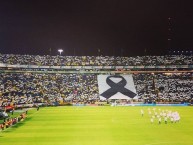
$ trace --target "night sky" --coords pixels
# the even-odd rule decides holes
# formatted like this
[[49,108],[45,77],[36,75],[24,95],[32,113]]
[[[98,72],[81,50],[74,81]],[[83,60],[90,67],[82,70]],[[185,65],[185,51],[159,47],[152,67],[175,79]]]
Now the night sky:
[[[60,48],[64,49],[64,53],[62,55],[106,55],[125,56],[148,55],[156,55],[167,54],[167,50],[173,50],[188,51],[193,50],[193,6],[190,1],[184,0],[99,0],[19,0],[2,0],[0,4],[0,53],[18,54],[53,55],[58,55],[57,49]],[[168,38],[172,40],[168,44]],[[170,22],[167,18],[171,18]]]

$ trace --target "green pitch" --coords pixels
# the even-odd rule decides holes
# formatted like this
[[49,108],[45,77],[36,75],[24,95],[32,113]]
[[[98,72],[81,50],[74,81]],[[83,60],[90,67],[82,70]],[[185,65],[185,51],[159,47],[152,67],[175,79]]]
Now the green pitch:
[[[28,118],[24,121],[12,127],[0,132],[0,145],[193,145],[193,107],[156,107],[156,109],[168,109],[172,111],[178,111],[181,117],[180,123],[173,123],[164,124],[163,122],[159,125],[156,119],[153,124],[150,123],[150,119],[148,115],[148,109],[153,107],[106,107],[59,107],[41,108],[38,112],[34,109],[28,111]],[[143,109],[145,113],[143,117],[141,115],[139,110]]]

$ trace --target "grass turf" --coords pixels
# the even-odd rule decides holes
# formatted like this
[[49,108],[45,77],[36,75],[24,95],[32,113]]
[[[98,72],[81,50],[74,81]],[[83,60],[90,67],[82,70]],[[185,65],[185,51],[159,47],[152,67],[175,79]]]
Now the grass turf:
[[[192,120],[193,112],[193,107],[155,107],[162,109],[168,109],[174,111],[178,111],[180,114],[182,120],[178,123],[171,123],[165,124],[163,123],[159,125],[157,120],[152,124],[150,123],[150,119],[147,113],[147,109],[152,107],[51,107],[49,108],[42,108],[38,111],[34,110],[28,110],[28,118],[24,121],[12,127],[0,132],[0,144],[3,145],[193,145],[193,118]],[[143,117],[140,114],[140,109],[143,109],[145,113]]]

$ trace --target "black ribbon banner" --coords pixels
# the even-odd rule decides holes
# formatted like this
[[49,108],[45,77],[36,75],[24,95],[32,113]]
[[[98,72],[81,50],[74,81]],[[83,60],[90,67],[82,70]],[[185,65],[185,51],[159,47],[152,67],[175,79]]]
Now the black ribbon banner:
[[[112,96],[118,92],[119,92],[131,98],[134,98],[137,94],[128,89],[124,87],[127,83],[127,82],[124,77],[120,76],[108,76],[106,79],[106,83],[112,88],[110,88],[101,94],[101,96],[106,97],[104,98],[108,99]],[[119,78],[123,79],[121,81],[117,83],[113,82],[110,78]]]

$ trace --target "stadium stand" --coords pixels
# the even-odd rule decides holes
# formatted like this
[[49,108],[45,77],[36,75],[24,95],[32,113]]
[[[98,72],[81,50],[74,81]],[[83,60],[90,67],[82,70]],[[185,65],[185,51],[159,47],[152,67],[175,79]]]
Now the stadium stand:
[[129,66],[146,65],[152,66],[159,65],[191,65],[193,64],[193,60],[191,55],[189,56],[184,55],[154,56],[144,56],[128,57],[124,57],[104,56],[54,56],[49,56],[29,55],[24,55],[4,54],[0,54],[0,63],[10,64],[14,65],[15,64],[25,65],[29,65],[58,66],[124,66],[131,65]]
[[[1,71],[0,82],[0,106],[7,106],[25,104],[44,103],[48,105],[55,103],[58,104],[62,104],[66,102],[75,103],[95,103],[100,101],[97,80],[97,76],[101,72],[95,72],[95,68],[91,68],[92,71],[83,74],[81,71],[74,71],[68,70],[60,72],[59,71],[51,70],[47,71],[35,68],[34,71],[32,66],[82,66],[109,66],[116,70],[118,69],[112,66],[134,66],[133,69],[137,66],[155,66],[155,68],[149,67],[144,70],[145,67],[138,67],[138,72],[128,72],[133,75],[134,82],[138,97],[138,101],[144,101],[145,103],[160,102],[165,103],[169,102],[178,103],[188,103],[193,102],[193,80],[192,65],[193,63],[192,56],[178,55],[180,56],[151,56],[123,57],[101,56],[93,57],[95,56],[47,56],[0,54],[0,67]],[[183,72],[176,70],[170,74],[168,70],[174,65],[178,68],[186,69]],[[159,68],[164,71],[156,71],[157,67],[161,65],[164,66],[170,65],[169,67]],[[105,74],[111,74],[108,67],[102,70],[106,70]],[[22,64],[27,66],[21,68]]]

